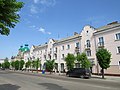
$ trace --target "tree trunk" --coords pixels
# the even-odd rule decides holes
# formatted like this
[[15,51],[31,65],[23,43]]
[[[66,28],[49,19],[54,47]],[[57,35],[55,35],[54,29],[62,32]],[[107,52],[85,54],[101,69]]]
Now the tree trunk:
[[37,74],[38,72],[38,67],[37,69]]
[[102,79],[104,79],[104,69],[102,67]]

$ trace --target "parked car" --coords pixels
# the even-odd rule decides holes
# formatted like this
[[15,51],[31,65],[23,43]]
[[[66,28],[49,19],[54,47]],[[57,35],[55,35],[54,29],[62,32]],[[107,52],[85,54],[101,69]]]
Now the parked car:
[[72,69],[68,71],[67,71],[66,75],[70,77],[77,77],[86,78],[90,78],[91,77],[91,73],[90,69],[80,68],[74,68]]

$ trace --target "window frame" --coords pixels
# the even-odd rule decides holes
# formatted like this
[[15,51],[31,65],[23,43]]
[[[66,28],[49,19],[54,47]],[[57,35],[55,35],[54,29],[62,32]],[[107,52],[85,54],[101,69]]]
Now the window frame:
[[104,46],[104,37],[99,37],[98,40],[99,46]]
[[120,40],[120,33],[116,33],[115,36],[115,40]]
[[64,46],[60,47],[63,49],[61,50],[64,50]]
[[68,43],[67,48],[67,50],[70,49],[70,45]]
[[118,46],[117,49],[117,54],[120,54],[120,46]]
[[[92,56],[91,51],[92,50],[88,50],[87,49],[86,54],[88,57]],[[88,54],[88,52],[89,52],[89,53]]]
[[89,48],[91,47],[90,40],[86,40],[86,47]]

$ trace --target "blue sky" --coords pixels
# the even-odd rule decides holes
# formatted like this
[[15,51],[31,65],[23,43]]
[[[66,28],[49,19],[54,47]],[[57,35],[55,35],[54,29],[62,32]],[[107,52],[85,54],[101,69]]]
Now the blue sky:
[[13,55],[16,55],[20,46],[28,43],[30,48],[32,45],[38,45],[43,44],[46,42],[51,38],[58,39],[58,35],[60,40],[60,38],[63,38],[73,35],[73,32],[77,32],[80,33],[82,29],[85,25],[89,24],[96,28],[107,24],[113,21],[119,21],[120,23],[120,0],[19,0],[17,1],[22,1],[26,4],[24,6],[19,13],[21,17],[19,22],[13,30],[12,28],[9,36],[4,36],[0,35],[0,59],[7,57],[9,58]]

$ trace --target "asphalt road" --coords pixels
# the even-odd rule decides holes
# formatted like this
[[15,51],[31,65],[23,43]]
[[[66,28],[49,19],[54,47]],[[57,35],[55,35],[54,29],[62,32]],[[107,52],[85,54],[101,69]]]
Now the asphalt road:
[[78,78],[62,77],[57,77],[59,78],[55,77],[56,78],[45,76],[39,76],[29,75],[17,73],[6,71],[0,71],[0,90],[120,90],[120,82],[115,82],[103,80],[95,79],[82,79]]

